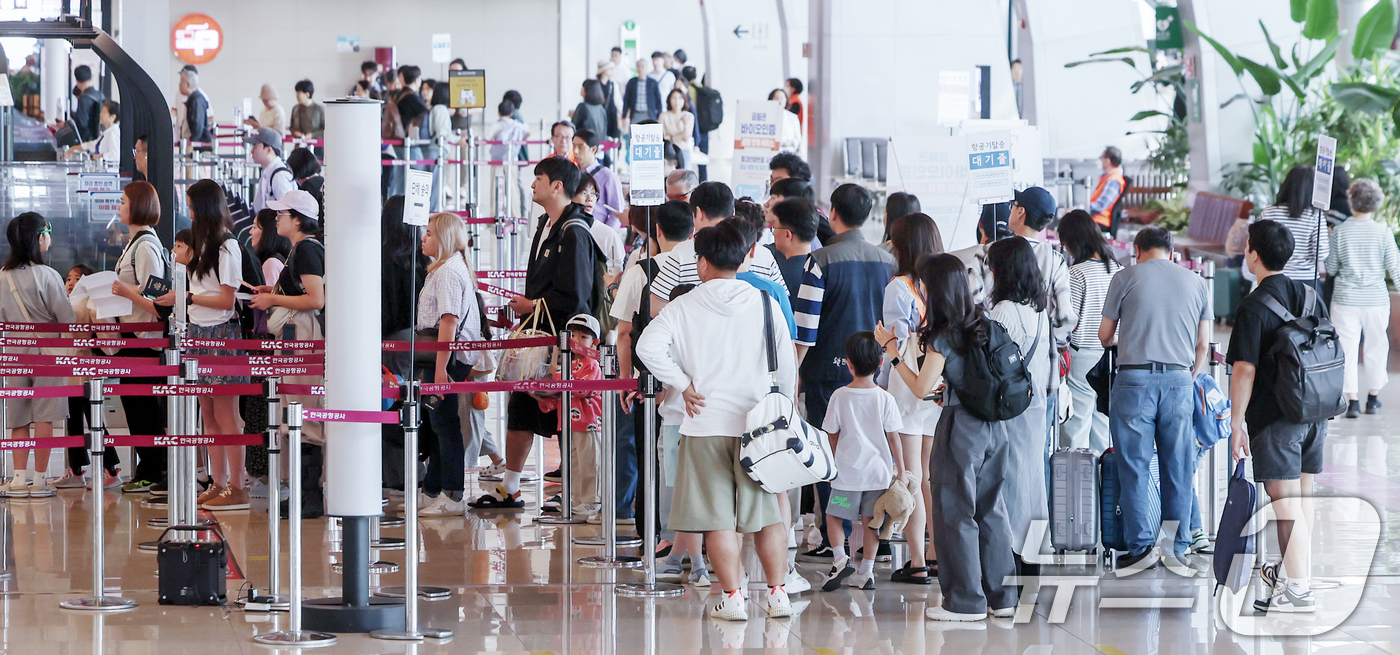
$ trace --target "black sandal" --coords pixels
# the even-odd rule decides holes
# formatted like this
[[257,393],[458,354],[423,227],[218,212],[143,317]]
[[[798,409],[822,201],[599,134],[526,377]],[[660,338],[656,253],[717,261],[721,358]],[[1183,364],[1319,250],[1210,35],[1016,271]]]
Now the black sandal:
[[[891,582],[925,585],[930,585],[933,581],[933,572],[931,568],[927,566],[921,567],[911,567],[907,566],[896,570],[892,574],[890,578]],[[923,576],[914,575],[922,572]]]
[[520,498],[518,493],[502,498],[489,493],[483,495],[476,500],[468,503],[468,506],[474,509],[503,509],[508,510],[524,508],[524,503]]

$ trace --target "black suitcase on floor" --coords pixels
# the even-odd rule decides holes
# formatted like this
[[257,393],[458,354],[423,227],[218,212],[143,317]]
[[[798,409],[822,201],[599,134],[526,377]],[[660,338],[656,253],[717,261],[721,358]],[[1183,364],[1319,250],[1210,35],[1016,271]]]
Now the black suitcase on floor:
[[[221,605],[226,601],[226,581],[228,573],[227,543],[217,531],[206,527],[176,526],[164,531],[159,540],[157,560],[159,576],[159,604],[192,606]],[[193,541],[167,541],[166,537],[171,531],[193,533],[198,537]]]

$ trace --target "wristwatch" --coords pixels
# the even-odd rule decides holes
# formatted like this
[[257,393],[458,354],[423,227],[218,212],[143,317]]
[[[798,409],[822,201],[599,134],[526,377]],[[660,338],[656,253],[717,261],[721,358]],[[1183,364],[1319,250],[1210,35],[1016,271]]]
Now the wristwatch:
[[899,357],[895,356],[895,357],[891,358],[890,362],[892,368],[899,365],[901,361]]

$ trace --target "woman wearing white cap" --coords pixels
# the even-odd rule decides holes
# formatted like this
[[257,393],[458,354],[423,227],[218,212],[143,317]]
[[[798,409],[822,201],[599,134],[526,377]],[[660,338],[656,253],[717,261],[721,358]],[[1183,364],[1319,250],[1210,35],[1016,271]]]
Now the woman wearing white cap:
[[[415,330],[428,332],[439,341],[481,340],[481,312],[477,302],[477,280],[466,259],[468,235],[464,222],[456,214],[444,212],[432,215],[422,239],[422,253],[433,259],[420,295]],[[436,516],[463,514],[465,507],[462,496],[465,488],[465,450],[456,394],[427,397],[428,415],[436,437],[436,448],[431,450],[419,505],[419,515]],[[480,351],[438,352],[434,354],[431,375],[424,371],[424,383],[445,383],[465,381],[480,356]]]
[[[268,208],[277,211],[277,232],[293,243],[284,268],[275,285],[258,287],[250,305],[268,312],[268,329],[277,339],[294,340],[317,340],[323,338],[324,319],[321,315],[325,305],[325,247],[316,237],[321,230],[317,218],[319,205],[311,193],[294,189],[279,199],[268,201]],[[319,423],[309,422],[304,425],[302,496],[303,518],[318,518],[325,513],[320,483],[324,437]],[[322,397],[287,395],[286,400],[301,402],[306,408],[320,408]],[[290,376],[285,379],[288,384],[317,384],[316,377]],[[311,354],[308,350],[296,354]]]

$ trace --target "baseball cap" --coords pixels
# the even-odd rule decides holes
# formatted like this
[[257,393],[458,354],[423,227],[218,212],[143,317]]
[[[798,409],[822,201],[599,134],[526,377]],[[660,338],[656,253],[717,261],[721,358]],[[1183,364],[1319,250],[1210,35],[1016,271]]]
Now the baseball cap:
[[609,59],[603,59],[598,62],[597,67],[597,71],[600,73],[606,70],[614,68],[615,64]]
[[1052,194],[1047,190],[1041,187],[1030,187],[1023,190],[1015,192],[1014,199],[1015,203],[1025,209],[1034,219],[1045,220],[1053,218],[1056,212],[1057,204]]
[[599,323],[594,316],[587,314],[578,314],[571,318],[566,324],[566,329],[577,327],[581,327],[588,330],[595,338],[599,338],[601,330]]
[[982,230],[989,240],[994,241],[1002,235],[1009,234],[1010,202],[982,204],[982,212],[979,221]]
[[277,200],[268,200],[266,207],[275,211],[293,210],[308,218],[316,219],[320,212],[320,206],[317,200],[309,192],[298,189],[287,193]]
[[282,150],[282,135],[275,129],[268,127],[261,127],[250,136],[244,139],[245,144],[250,146],[260,143],[278,150]]

